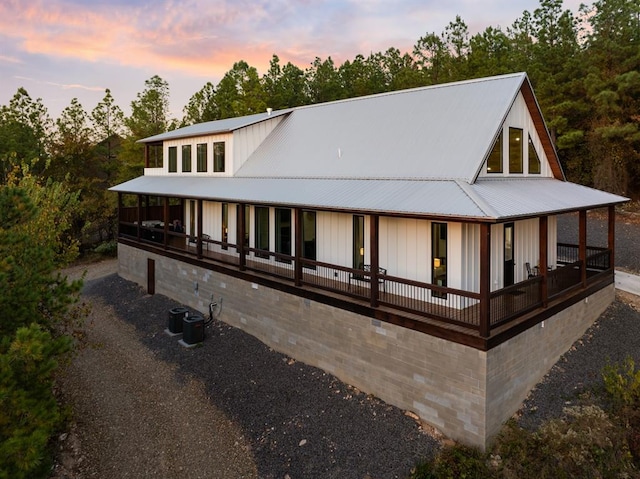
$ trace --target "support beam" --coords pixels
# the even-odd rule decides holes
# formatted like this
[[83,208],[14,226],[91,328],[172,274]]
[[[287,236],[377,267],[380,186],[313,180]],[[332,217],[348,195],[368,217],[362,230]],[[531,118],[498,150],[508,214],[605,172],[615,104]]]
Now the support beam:
[[141,240],[141,236],[142,214],[142,195],[138,194],[137,197],[138,202],[137,203],[137,240],[139,241]]
[[295,208],[295,232],[294,263],[294,277],[295,285],[299,287],[302,285],[302,266],[301,259],[303,255],[303,213],[301,208]]
[[169,197],[164,197],[163,219],[164,227],[164,241],[163,241],[165,249],[167,248],[168,244],[170,215],[169,208]]
[[238,223],[237,228],[238,236],[236,241],[239,254],[239,267],[240,271],[246,270],[246,256],[245,235],[246,237],[245,225],[246,221],[245,216],[245,203],[238,203],[237,207],[238,209],[237,215]]
[[609,265],[611,270],[615,270],[615,206],[612,205],[608,207],[608,248],[610,252],[609,255]]
[[581,270],[580,269],[581,277],[581,283],[583,288],[587,286],[586,254],[587,238],[587,211],[582,209],[579,213],[579,259],[582,263]]
[[202,259],[203,246],[202,242],[203,228],[203,200],[198,198],[197,203],[197,257]]
[[371,295],[370,301],[371,307],[378,307],[379,289],[379,215],[370,215],[370,251],[371,273],[370,283],[371,287],[370,289]]
[[149,155],[150,149],[150,147],[148,143],[145,143],[144,146],[144,160],[145,168],[149,168],[150,154]]
[[539,218],[539,270],[542,277],[541,288],[541,300],[544,308],[548,307],[548,216],[543,216]]
[[488,223],[481,223],[480,226],[480,316],[479,333],[481,337],[486,338],[490,337],[490,326],[491,322],[490,313],[490,291],[491,269],[491,256],[490,252],[491,238],[491,225]]

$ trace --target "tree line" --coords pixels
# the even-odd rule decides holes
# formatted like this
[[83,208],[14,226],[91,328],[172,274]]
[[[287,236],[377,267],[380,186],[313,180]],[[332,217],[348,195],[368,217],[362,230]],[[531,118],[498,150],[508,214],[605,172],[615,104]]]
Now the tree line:
[[113,235],[114,195],[106,194],[106,187],[142,174],[142,146],[136,143],[139,139],[190,124],[279,109],[415,87],[519,71],[528,72],[569,180],[636,198],[640,197],[640,4],[634,0],[599,0],[588,6],[582,5],[577,15],[562,7],[562,0],[541,0],[538,9],[525,12],[506,29],[493,25],[472,36],[465,22],[458,16],[439,33],[428,32],[416,41],[412,52],[402,52],[392,47],[383,52],[360,55],[337,66],[331,58],[315,58],[305,70],[289,62],[283,65],[274,53],[267,71],[262,75],[244,60],[237,61],[216,85],[209,82],[191,96],[180,119],[169,117],[170,84],[156,75],[146,81],[143,89],[131,103],[131,115],[125,116],[109,91],[89,114],[75,97],[54,122],[40,99],[34,100],[23,87],[19,89],[8,105],[0,107],[0,178],[4,179],[16,166],[28,165],[32,174],[62,182],[81,194],[81,210],[74,224],[75,233],[99,239]]

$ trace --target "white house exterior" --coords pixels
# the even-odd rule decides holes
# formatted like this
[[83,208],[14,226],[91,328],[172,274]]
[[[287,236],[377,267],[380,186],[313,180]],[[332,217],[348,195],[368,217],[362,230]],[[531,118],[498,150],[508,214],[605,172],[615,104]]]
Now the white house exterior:
[[[162,166],[145,168],[144,175],[112,188],[120,197],[119,274],[204,312],[211,294],[225,298],[224,320],[253,334],[276,349],[331,372],[342,379],[416,414],[458,440],[484,447],[535,384],[613,299],[614,207],[627,199],[566,181],[527,76],[521,73],[401,91],[199,124],[141,140],[148,148],[162,148]],[[587,211],[601,208],[609,217],[608,245],[587,245]],[[578,245],[564,245],[557,242],[557,215],[568,213],[579,215]],[[177,219],[185,229],[173,227]]]

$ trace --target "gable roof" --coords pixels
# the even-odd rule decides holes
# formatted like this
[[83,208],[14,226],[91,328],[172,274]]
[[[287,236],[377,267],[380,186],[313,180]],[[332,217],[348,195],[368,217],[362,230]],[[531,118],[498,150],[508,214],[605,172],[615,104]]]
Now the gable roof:
[[[292,206],[358,212],[409,215],[433,218],[452,218],[496,221],[591,208],[622,203],[626,198],[567,182],[526,74],[512,74],[393,92],[205,123],[184,128],[142,140],[152,142],[234,131],[280,115],[283,119],[258,146],[232,178],[190,175],[143,176],[114,187],[112,191],[257,204]],[[478,178],[479,173],[519,93],[524,98],[555,178]]]

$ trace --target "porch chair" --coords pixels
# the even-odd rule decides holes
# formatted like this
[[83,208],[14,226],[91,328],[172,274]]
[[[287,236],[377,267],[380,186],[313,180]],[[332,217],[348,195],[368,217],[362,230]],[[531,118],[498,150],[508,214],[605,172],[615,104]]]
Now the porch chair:
[[[369,275],[354,273],[349,274],[349,290],[351,290],[351,285],[352,281],[359,281],[369,283],[371,282],[371,276]],[[385,293],[385,281],[383,277],[378,277],[378,283],[381,287],[381,291]],[[371,265],[365,264],[362,269],[363,273],[371,273]],[[386,275],[387,271],[385,268],[379,267],[378,272],[379,275]]]
[[538,269],[537,267],[531,268],[530,263],[526,261],[525,266],[527,274],[527,278],[530,279],[534,277],[538,276]]

